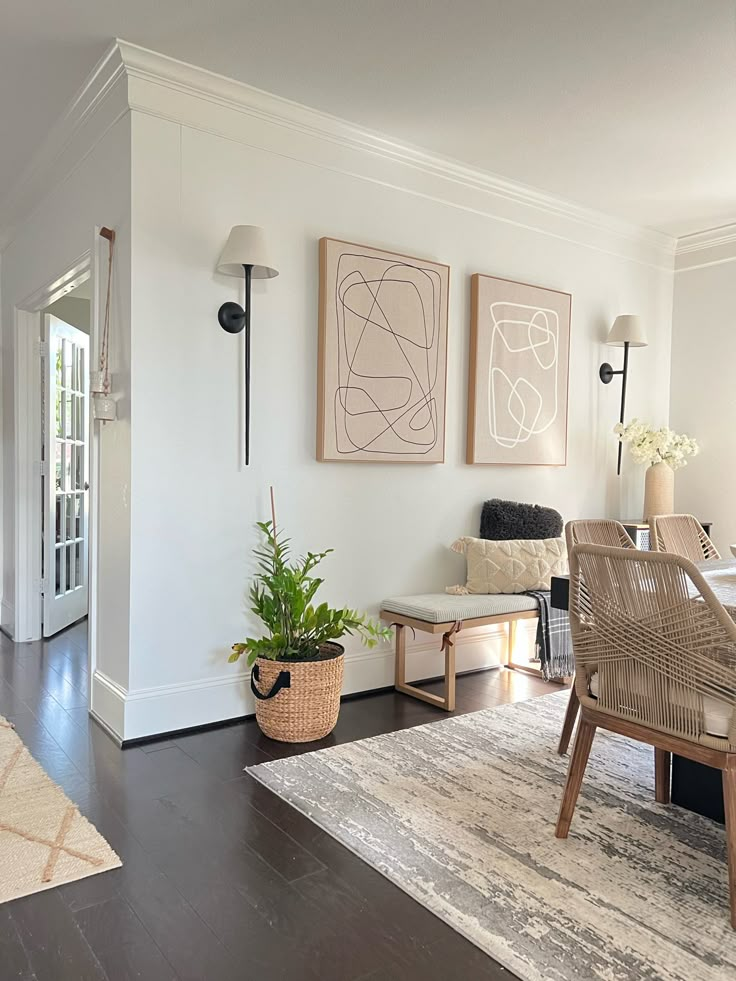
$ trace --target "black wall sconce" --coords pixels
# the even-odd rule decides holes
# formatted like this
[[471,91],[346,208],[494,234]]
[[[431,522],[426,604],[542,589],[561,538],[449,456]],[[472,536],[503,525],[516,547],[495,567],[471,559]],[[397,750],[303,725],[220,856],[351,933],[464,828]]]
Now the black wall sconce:
[[[610,383],[615,375],[622,375],[620,422],[624,423],[625,406],[627,383],[629,347],[647,347],[647,342],[640,316],[633,315],[620,315],[616,319],[608,335],[606,343],[610,345],[624,348],[623,368],[615,371],[609,363],[602,363],[599,370],[599,377],[604,384]],[[617,474],[621,474],[622,448],[623,444],[619,441],[618,447]]]
[[262,229],[258,226],[238,225],[232,228],[227,242],[217,265],[217,272],[244,278],[245,284],[244,308],[234,301],[224,302],[218,312],[218,320],[221,327],[229,333],[236,334],[245,331],[243,376],[244,380],[242,430],[244,466],[249,465],[250,453],[250,404],[251,342],[251,279],[269,279],[278,276],[278,271],[268,263],[266,244]]

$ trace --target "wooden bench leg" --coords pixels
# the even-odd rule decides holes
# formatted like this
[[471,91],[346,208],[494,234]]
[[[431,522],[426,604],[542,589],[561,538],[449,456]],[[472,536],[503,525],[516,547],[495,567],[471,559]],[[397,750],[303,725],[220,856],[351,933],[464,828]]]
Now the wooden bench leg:
[[449,712],[454,711],[455,707],[456,693],[456,675],[455,652],[455,645],[452,636],[445,637],[445,710]]
[[458,622],[443,636],[441,649],[444,653],[444,678],[445,686],[444,697],[430,693],[406,681],[406,641],[404,632],[405,626],[401,624],[394,624],[395,634],[395,689],[403,694],[409,695],[449,712],[454,711],[456,698],[456,672],[454,635],[461,628],[462,624]]
[[406,647],[405,626],[400,624],[395,624],[395,686],[398,690],[405,683],[406,677],[405,671],[406,669]]
[[507,647],[506,666],[511,666],[513,659],[513,654],[515,645],[517,621],[515,620],[510,620],[508,624]]

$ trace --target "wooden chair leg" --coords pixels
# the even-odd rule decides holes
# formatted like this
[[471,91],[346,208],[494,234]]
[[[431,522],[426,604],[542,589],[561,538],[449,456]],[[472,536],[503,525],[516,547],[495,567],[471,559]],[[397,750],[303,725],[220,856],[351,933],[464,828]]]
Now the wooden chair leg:
[[723,769],[722,774],[726,831],[729,880],[729,890],[731,921],[732,928],[736,930],[736,769]]
[[657,802],[664,804],[669,804],[671,800],[670,794],[671,780],[671,753],[667,751],[655,748],[655,798]]
[[570,690],[569,699],[562,730],[557,750],[559,755],[564,755],[567,751],[574,728],[579,709],[579,699],[576,692],[574,680]]
[[596,729],[594,724],[581,717],[578,727],[573,751],[570,761],[555,833],[557,838],[564,838],[568,836],[570,826],[586,767]]

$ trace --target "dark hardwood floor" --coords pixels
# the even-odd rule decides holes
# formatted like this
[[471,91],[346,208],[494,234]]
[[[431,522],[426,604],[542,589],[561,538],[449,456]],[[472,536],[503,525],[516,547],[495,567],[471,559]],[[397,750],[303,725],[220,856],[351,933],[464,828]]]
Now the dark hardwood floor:
[[[303,746],[280,745],[262,736],[254,720],[211,731],[179,736],[121,751],[87,715],[86,624],[79,624],[46,643],[16,645],[0,634],[0,713],[12,721],[29,750],[113,846],[125,864],[120,869],[0,905],[0,980],[77,981],[242,981],[247,978],[290,981],[396,981],[444,979],[510,979],[510,974],[305,818],[242,772],[247,765],[446,718],[443,712],[392,691],[345,701],[336,730],[324,741]],[[460,677],[456,688],[459,714],[559,690],[528,675],[502,670]]]

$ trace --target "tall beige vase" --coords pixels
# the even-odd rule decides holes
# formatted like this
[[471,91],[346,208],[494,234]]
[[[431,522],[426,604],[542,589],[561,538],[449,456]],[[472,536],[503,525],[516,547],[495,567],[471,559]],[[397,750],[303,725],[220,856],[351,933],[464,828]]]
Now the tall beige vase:
[[674,513],[674,472],[668,464],[661,462],[648,466],[645,476],[644,519],[646,522],[651,516],[669,514]]

